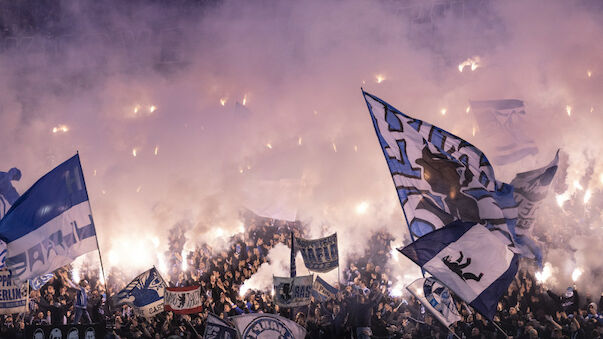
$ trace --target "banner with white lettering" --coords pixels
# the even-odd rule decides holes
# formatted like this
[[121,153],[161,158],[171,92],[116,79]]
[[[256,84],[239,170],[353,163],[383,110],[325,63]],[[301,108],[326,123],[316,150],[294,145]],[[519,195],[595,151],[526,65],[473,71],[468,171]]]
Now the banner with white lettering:
[[51,272],[70,263],[83,254],[97,249],[96,233],[79,157],[75,155],[42,177],[16,201],[6,215],[0,221],[0,239],[6,243],[8,252],[6,263],[15,281],[26,281]]
[[165,311],[171,311],[177,314],[185,314],[200,313],[202,310],[202,304],[199,286],[188,286],[184,287],[165,287],[164,303]]
[[9,271],[0,271],[0,314],[7,314],[27,312],[28,310],[28,306],[29,284],[26,282],[19,284],[15,284]]
[[312,274],[307,276],[299,276],[291,278],[287,277],[273,277],[274,281],[275,303],[281,307],[297,307],[307,305],[310,303],[310,298],[312,290],[313,278]]
[[338,291],[337,289],[329,284],[325,281],[319,276],[317,276],[313,284],[313,289],[312,294],[316,300],[321,301],[325,301],[329,299],[335,298]]
[[338,267],[338,254],[337,233],[336,233],[324,238],[310,240],[298,238],[295,238],[295,246],[301,253],[306,267],[311,271],[324,273]]

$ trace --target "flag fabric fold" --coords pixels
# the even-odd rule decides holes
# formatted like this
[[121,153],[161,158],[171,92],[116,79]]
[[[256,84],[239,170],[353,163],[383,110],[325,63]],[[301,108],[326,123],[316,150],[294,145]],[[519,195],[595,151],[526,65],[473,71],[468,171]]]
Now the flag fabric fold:
[[255,313],[236,316],[229,318],[235,323],[241,339],[272,338],[304,339],[306,335],[306,330],[295,322],[277,315],[264,313],[260,314]]
[[163,311],[164,311],[164,299],[166,284],[154,266],[135,278],[123,289],[114,297],[114,304],[117,306],[124,304],[130,305],[140,315],[144,317],[151,317]]
[[7,213],[0,221],[0,239],[7,244],[7,255],[6,264],[16,281],[25,281],[51,272],[70,263],[81,255],[97,249],[96,231],[93,221],[79,156],[75,155],[42,177],[15,202]]
[[492,319],[496,311],[498,301],[505,292],[514,278],[518,268],[518,255],[512,252],[502,240],[482,225],[471,222],[456,221],[422,237],[399,251],[431,274],[444,285],[486,317]]
[[447,287],[432,277],[422,278],[416,280],[408,286],[406,288],[432,315],[447,327],[456,322],[462,319],[459,313]]
[[513,186],[496,181],[493,168],[485,154],[476,147],[464,140],[438,127],[418,119],[406,115],[384,101],[364,91],[363,92],[379,142],[386,159],[402,208],[406,217],[412,239],[419,238],[456,220],[484,223],[491,230],[510,245],[514,245],[515,237],[515,224],[517,220],[517,205],[513,197]]
[[313,284],[312,293],[315,299],[323,302],[330,299],[335,298],[338,291],[337,289],[329,284],[319,276],[317,276]]

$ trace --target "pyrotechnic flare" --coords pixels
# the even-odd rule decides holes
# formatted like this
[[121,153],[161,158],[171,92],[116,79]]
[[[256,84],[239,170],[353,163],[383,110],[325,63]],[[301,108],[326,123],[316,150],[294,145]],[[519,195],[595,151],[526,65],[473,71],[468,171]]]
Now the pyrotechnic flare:
[[578,267],[574,269],[572,273],[572,280],[574,283],[577,282],[581,275],[582,275],[583,271],[581,268]]
[[463,72],[463,71],[466,66],[470,66],[471,71],[475,71],[479,66],[480,58],[479,56],[475,56],[473,57],[468,59],[458,65],[458,68],[459,72]]
[[377,74],[379,75],[376,75],[376,82],[379,84],[383,82],[385,80],[386,80],[385,76],[381,74]]
[[566,105],[566,111],[568,116],[571,116],[572,112],[572,107],[570,105]]
[[447,111],[447,109],[446,108],[442,108],[440,112],[441,112],[442,115],[445,115]]
[[69,128],[65,125],[58,125],[52,129],[52,133],[64,133],[69,131]]
[[551,263],[547,262],[546,262],[543,267],[542,271],[538,272],[535,273],[535,276],[538,282],[542,284],[547,282],[546,281],[552,276],[552,267]]

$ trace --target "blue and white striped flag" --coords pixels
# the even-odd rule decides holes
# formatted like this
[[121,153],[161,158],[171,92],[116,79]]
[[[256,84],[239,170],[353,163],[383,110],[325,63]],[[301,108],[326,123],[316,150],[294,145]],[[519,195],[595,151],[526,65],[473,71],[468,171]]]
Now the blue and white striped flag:
[[470,101],[470,107],[479,125],[480,135],[485,136],[496,145],[493,150],[492,159],[495,164],[499,165],[503,165],[516,162],[527,156],[537,154],[539,150],[532,138],[529,138],[523,130],[524,123],[522,117],[526,114],[523,101],[515,99],[499,100]]
[[20,281],[34,278],[53,271],[70,263],[81,255],[97,249],[96,234],[79,157],[75,155],[41,178],[15,202],[5,217],[0,220],[0,239],[6,243],[8,252],[6,264],[12,273],[13,280]]
[[514,199],[512,186],[496,181],[493,168],[484,153],[466,141],[442,129],[404,114],[384,101],[368,93],[363,92],[380,145],[384,153],[397,193],[408,223],[412,239],[423,236],[455,220],[471,221],[484,224],[510,245],[514,244],[514,229],[517,218],[517,205]]
[[440,281],[458,296],[486,317],[492,319],[496,311],[497,303],[515,277],[518,267],[519,256],[511,251],[508,246],[485,227],[479,224],[456,221],[424,236],[407,246],[398,250]]
[[48,273],[50,274],[45,274],[30,280],[30,284],[33,290],[38,290],[45,285],[48,281],[54,277],[54,273]]

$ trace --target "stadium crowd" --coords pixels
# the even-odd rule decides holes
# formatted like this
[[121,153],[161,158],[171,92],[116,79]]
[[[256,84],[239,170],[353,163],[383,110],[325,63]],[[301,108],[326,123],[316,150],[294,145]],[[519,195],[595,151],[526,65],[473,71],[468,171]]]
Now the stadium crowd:
[[[184,228],[177,226],[170,233],[169,272],[165,278],[171,286],[200,285],[202,290],[203,313],[184,316],[163,312],[149,319],[137,316],[129,305],[108,308],[104,286],[99,279],[97,270],[81,273],[82,279],[78,287],[71,281],[69,267],[55,272],[55,276],[41,288],[30,292],[29,313],[1,316],[0,338],[23,338],[25,326],[32,324],[68,324],[76,321],[106,323],[110,337],[129,338],[167,338],[171,336],[189,338],[203,337],[206,316],[211,312],[222,317],[255,312],[272,313],[291,318],[306,328],[308,338],[442,338],[449,338],[453,335],[428,313],[412,295],[392,296],[392,287],[387,264],[392,238],[384,232],[373,234],[369,248],[364,255],[353,258],[344,270],[344,278],[336,298],[321,302],[313,298],[308,306],[296,308],[293,315],[290,309],[278,308],[269,292],[249,290],[243,296],[239,293],[241,285],[266,261],[268,251],[278,243],[289,244],[289,235],[292,230],[297,236],[303,236],[301,224],[258,217],[247,218],[245,235],[234,236],[228,250],[216,251],[206,245],[198,247],[184,258],[180,257],[184,244]],[[500,302],[494,320],[512,338],[599,338],[603,328],[603,318],[600,312],[603,298],[598,296],[579,296],[577,290],[570,288],[559,295],[542,287],[526,269],[522,269]],[[490,322],[464,304],[456,303],[463,319],[451,327],[460,338],[505,338]],[[117,270],[112,270],[107,282],[110,295],[114,295],[128,283]],[[182,271],[182,259],[187,261],[187,271]],[[80,295],[81,286],[87,291],[85,298]]]

